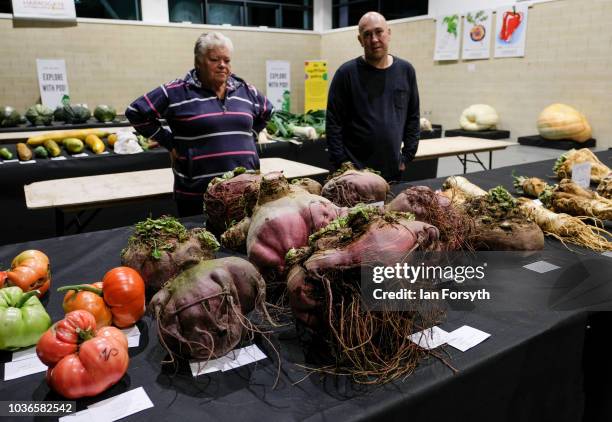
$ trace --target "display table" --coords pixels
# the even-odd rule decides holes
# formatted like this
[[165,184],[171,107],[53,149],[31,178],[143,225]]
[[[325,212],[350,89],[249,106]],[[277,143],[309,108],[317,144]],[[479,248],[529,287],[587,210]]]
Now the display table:
[[[78,212],[91,209],[98,209],[117,205],[136,202],[145,198],[153,198],[171,195],[173,191],[174,175],[170,168],[109,174],[43,181],[27,185],[24,188],[27,209],[31,210],[53,208],[56,215],[56,235],[63,235],[65,230],[64,217],[65,212]],[[282,171],[287,179],[316,176],[328,173],[326,169],[316,167],[280,158],[260,158],[261,171],[265,173]],[[82,227],[77,223],[80,232]]]
[[[309,375],[298,365],[306,363],[303,348],[292,325],[277,329],[271,338],[283,357],[278,388],[272,389],[277,373],[274,354],[264,341],[258,338],[257,343],[270,358],[235,370],[193,378],[187,367],[160,364],[168,356],[158,342],[154,322],[147,316],[139,324],[141,335],[139,347],[130,349],[130,367],[121,382],[96,398],[77,400],[77,411],[103,399],[143,386],[155,406],[130,417],[126,421],[170,420],[260,421],[310,420],[403,420],[407,418],[426,421],[521,421],[528,420],[581,421],[586,405],[598,402],[583,392],[594,390],[585,380],[593,379],[583,362],[589,362],[593,346],[584,347],[589,313],[577,310],[531,311],[530,303],[535,297],[555,299],[559,278],[558,273],[538,274],[519,268],[508,268],[500,273],[497,282],[508,288],[501,300],[505,310],[488,309],[477,303],[467,308],[451,309],[441,327],[449,332],[466,324],[491,334],[488,340],[465,352],[447,347],[448,360],[459,372],[455,374],[441,362],[432,358],[422,362],[415,372],[404,380],[381,386],[358,386],[341,377]],[[50,258],[53,270],[53,287],[44,302],[54,321],[63,315],[61,307],[62,296],[54,289],[65,284],[98,280],[109,269],[120,264],[119,255],[131,232],[130,227],[4,246],[0,247],[0,262],[8,262],[22,250],[34,248],[44,251]],[[62,399],[49,390],[42,373],[0,383],[0,393],[4,400],[57,400]],[[554,160],[470,174],[469,179],[486,190],[500,184],[511,189],[513,168],[520,174],[547,178]],[[578,248],[572,253],[555,240],[547,240],[546,249],[538,256],[565,268],[577,258],[596,261],[597,271],[612,272],[612,259]],[[591,363],[600,371],[610,367],[608,358]],[[612,150],[597,154],[604,163],[611,164]],[[432,179],[418,183],[439,188],[443,179]],[[607,328],[592,326],[591,330],[598,328],[600,337],[608,337]],[[188,219],[189,226],[202,224],[202,217]],[[0,355],[4,362],[11,358],[8,352]],[[406,186],[397,185],[392,188],[396,193]]]
[[517,140],[519,144],[523,145],[564,150],[586,148],[594,148],[596,145],[596,139],[592,138],[584,142],[578,142],[571,140],[548,140],[543,138],[539,135],[534,135],[530,136],[526,136],[518,137]]
[[449,137],[462,136],[496,140],[501,139],[506,139],[510,138],[510,131],[504,130],[493,130],[473,131],[469,131],[461,129],[453,129],[445,131],[445,137]]

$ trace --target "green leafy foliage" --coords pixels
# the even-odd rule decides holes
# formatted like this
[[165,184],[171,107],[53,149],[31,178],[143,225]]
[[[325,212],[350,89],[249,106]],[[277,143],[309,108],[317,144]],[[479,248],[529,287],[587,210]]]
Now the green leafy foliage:
[[314,128],[319,137],[325,133],[325,110],[320,110],[314,111],[310,110],[306,113],[302,114],[295,114],[280,110],[274,113],[268,123],[266,128],[269,134],[275,136],[282,138],[290,138],[294,137],[294,127],[302,127],[309,126]]

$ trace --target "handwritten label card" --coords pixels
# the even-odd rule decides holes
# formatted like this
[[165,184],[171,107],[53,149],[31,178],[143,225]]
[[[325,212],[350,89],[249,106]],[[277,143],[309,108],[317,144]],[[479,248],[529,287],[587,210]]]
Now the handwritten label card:
[[590,186],[591,166],[591,162],[584,162],[586,163],[574,164],[572,167],[572,181],[584,188],[588,188]]

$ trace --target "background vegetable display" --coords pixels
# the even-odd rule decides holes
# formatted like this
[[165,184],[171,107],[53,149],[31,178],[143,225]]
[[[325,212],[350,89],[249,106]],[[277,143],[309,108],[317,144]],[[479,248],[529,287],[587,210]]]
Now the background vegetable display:
[[294,114],[284,111],[277,111],[272,115],[270,120],[267,125],[266,130],[269,135],[282,138],[289,138],[296,137],[300,139],[314,140],[321,136],[325,133],[325,110],[309,111],[304,114]]
[[19,160],[24,161],[28,161],[32,159],[32,152],[29,148],[25,143],[18,143],[16,146],[17,154],[19,158]]
[[553,167],[553,170],[559,179],[571,178],[572,170],[573,165],[587,162],[591,163],[591,182],[596,183],[600,183],[602,179],[609,175],[612,171],[609,167],[604,164],[587,148],[583,148],[578,150],[572,149],[563,154],[558,158]]
[[46,106],[39,104],[29,107],[26,111],[25,116],[29,122],[33,125],[37,126],[46,125],[51,125],[53,118],[53,110]]
[[48,366],[47,375],[47,382],[52,389],[64,397],[71,399],[95,396],[106,390],[119,381],[127,371],[129,361],[127,337],[120,330],[114,327],[107,327],[97,328],[94,316],[89,312],[82,310],[77,310],[69,313],[44,333],[38,342],[36,348],[37,354],[42,363]]
[[559,140],[564,139],[573,140],[579,142],[584,142],[590,139],[592,134],[591,127],[585,116],[577,110],[570,106],[565,104],[556,103],[545,108],[540,114],[537,120],[537,128],[540,135],[544,138],[550,140]]
[[13,107],[7,106],[0,106],[0,127],[9,127],[18,126],[21,122],[21,115]]
[[378,174],[374,171],[369,169],[357,170],[352,163],[346,162],[340,168],[328,178],[322,189],[321,195],[339,206],[351,207],[359,203],[368,203],[385,201],[386,197],[390,190],[388,183]]
[[136,224],[127,246],[121,253],[122,265],[133,268],[142,276],[148,293],[155,293],[166,281],[175,276],[182,270],[203,260],[212,259],[219,245],[214,235],[202,228],[187,230],[179,221],[172,217],[167,216],[156,219],[148,219]]
[[51,319],[41,303],[36,296],[38,292],[35,290],[25,293],[17,286],[0,288],[0,350],[14,350],[36,344],[39,339],[42,335],[51,325]]
[[362,302],[360,285],[363,266],[392,265],[408,259],[412,251],[437,249],[438,230],[431,225],[413,220],[413,216],[407,213],[383,212],[376,208],[363,206],[352,209],[347,216],[334,221],[311,237],[307,247],[289,251],[286,261],[290,267],[287,278],[287,286],[292,310],[300,324],[313,332],[313,338],[326,340],[333,364],[320,370],[350,375],[355,382],[372,383],[386,382],[408,374],[413,371],[424,352],[407,338],[412,333],[419,330],[417,326],[430,326],[434,318],[441,315],[434,310],[421,308],[415,304],[412,312],[382,309],[372,310]]
[[495,129],[499,121],[499,117],[497,112],[492,106],[485,104],[474,104],[465,109],[461,114],[459,122],[462,129],[469,131],[478,131]]
[[175,356],[187,359],[206,360],[223,356],[237,346],[240,341],[256,328],[246,319],[246,314],[256,308],[266,315],[265,306],[265,282],[252,264],[245,260],[237,257],[225,258],[203,261],[182,272],[170,281],[153,297],[149,306],[157,322],[157,329],[160,342],[167,350],[173,361]]
[[98,121],[103,122],[109,122],[114,120],[117,114],[115,108],[104,104],[97,106],[94,111],[94,116]]
[[91,112],[86,105],[80,104],[71,105],[70,100],[68,96],[64,96],[62,100],[63,108],[63,120],[68,124],[77,124],[86,122],[91,116]]
[[251,214],[257,200],[262,175],[257,171],[247,171],[244,167],[240,167],[226,173],[221,177],[217,177],[210,182],[204,195],[204,211],[207,216],[206,225],[207,229],[217,236],[221,235],[226,229],[234,223],[240,221]]
[[134,325],[145,313],[145,285],[143,280],[136,270],[128,267],[116,267],[106,273],[101,282],[90,284],[63,286],[57,291],[67,291],[63,303],[63,308],[66,313],[79,309],[87,310],[95,316],[97,327],[106,326],[112,324],[120,328],[124,328]]
[[6,272],[6,278],[3,282],[3,286],[18,286],[25,292],[36,290],[39,292],[39,297],[44,295],[50,287],[51,279],[51,272],[48,258],[43,252],[36,250],[27,250],[22,252],[13,259],[11,265],[11,269]]

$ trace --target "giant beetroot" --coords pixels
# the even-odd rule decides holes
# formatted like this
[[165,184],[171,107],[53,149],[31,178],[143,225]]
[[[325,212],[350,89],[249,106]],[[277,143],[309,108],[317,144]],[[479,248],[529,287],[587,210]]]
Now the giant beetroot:
[[250,219],[246,219],[229,229],[221,238],[222,244],[233,249],[239,249],[242,244],[246,244],[246,249],[249,260],[253,263],[263,272],[271,271],[275,273],[282,273],[285,269],[285,255],[290,248],[298,248],[307,244],[310,235],[336,218],[344,214],[346,210],[338,207],[323,197],[311,194],[298,185],[290,184],[280,172],[265,174],[261,183],[258,202]]
[[267,316],[265,309],[265,282],[254,266],[247,261],[237,257],[227,257],[202,262],[182,272],[170,281],[153,297],[149,307],[156,319],[160,341],[170,353],[171,357],[180,356],[187,359],[206,360],[223,356],[234,348],[251,330],[251,325],[245,316],[254,309],[260,310]]
[[325,228],[311,236],[309,246],[290,251],[287,255],[287,262],[292,266],[288,273],[287,286],[291,307],[298,322],[327,340],[331,354],[340,372],[351,374],[357,382],[386,382],[408,373],[414,369],[421,351],[406,338],[420,326],[429,326],[433,314],[422,312],[417,308],[412,312],[401,312],[385,309],[373,311],[361,303],[360,275],[364,267],[376,265],[393,266],[408,259],[414,250],[438,250],[438,229],[428,224],[413,220],[413,216],[407,213],[383,212],[372,207],[355,207],[348,215],[333,222]]
[[261,178],[261,174],[257,171],[246,170],[245,168],[239,167],[234,170],[212,180],[208,186],[204,196],[204,209],[207,216],[206,226],[208,230],[217,236],[221,235],[232,223],[240,221],[245,217],[250,216],[257,200]]
[[332,175],[323,187],[321,195],[339,206],[347,207],[351,207],[361,203],[370,203],[384,201],[390,190],[389,186],[383,177],[368,169],[360,170],[356,169],[351,163],[344,163],[340,169]]
[[384,208],[389,211],[409,212],[414,214],[416,220],[433,225],[439,229],[440,233],[441,248],[445,250],[458,250],[467,246],[467,241],[473,229],[473,225],[470,218],[459,208],[454,207],[449,198],[425,186],[415,186],[406,189],[399,194],[389,203]]
[[165,282],[176,275],[181,271],[203,260],[212,259],[219,245],[213,234],[202,228],[196,228],[188,230],[175,218],[166,216],[158,219],[148,219],[136,224],[133,234],[128,240],[128,245],[121,253],[122,265],[133,268],[139,272],[144,280],[148,294],[157,292]]

